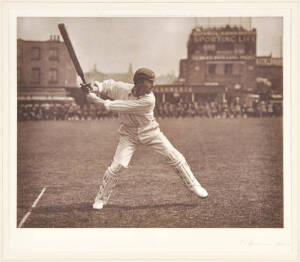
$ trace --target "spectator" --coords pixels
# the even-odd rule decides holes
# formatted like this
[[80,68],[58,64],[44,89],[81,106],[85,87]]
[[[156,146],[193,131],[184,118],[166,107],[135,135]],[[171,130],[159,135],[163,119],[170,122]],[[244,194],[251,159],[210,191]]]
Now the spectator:
[[[173,104],[168,102],[165,103],[157,102],[155,113],[156,118],[177,118],[181,117],[218,118],[234,118],[242,116],[245,118],[252,117],[263,117],[282,116],[282,104],[280,103],[260,101],[248,102],[242,102],[239,100],[233,101],[229,104],[226,100],[225,102],[199,100],[194,102],[185,102],[181,101]],[[17,117],[18,121],[56,120],[98,120],[115,117],[116,115],[97,107],[93,105],[84,106],[80,107],[80,105],[59,103],[55,104],[34,104],[28,103],[26,104],[18,104],[17,111]]]

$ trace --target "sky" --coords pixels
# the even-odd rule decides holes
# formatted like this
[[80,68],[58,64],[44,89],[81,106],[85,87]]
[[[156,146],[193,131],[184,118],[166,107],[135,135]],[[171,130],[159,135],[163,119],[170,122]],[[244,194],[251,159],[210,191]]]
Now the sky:
[[179,66],[179,60],[187,57],[187,42],[192,29],[197,25],[202,26],[223,26],[227,24],[236,25],[241,25],[248,29],[251,27],[257,29],[257,56],[271,55],[274,57],[279,57],[281,52],[281,40],[283,29],[283,19],[279,17],[274,17],[230,18],[220,18],[168,17],[89,17],[85,18],[57,17],[19,17],[17,23],[17,37],[26,40],[33,40],[44,41],[49,40],[50,35],[60,35],[57,25],[61,22],[65,24],[75,50],[84,72],[91,70],[96,65],[98,71],[106,73],[127,72],[129,67],[129,63],[132,63],[133,70],[143,67],[148,67],[154,70],[157,75],[167,74],[173,72],[178,76]]

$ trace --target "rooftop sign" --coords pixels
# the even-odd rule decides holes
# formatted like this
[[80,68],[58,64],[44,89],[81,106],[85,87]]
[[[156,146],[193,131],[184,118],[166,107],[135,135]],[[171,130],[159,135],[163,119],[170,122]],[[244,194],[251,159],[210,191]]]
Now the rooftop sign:
[[193,35],[192,38],[193,42],[213,43],[221,42],[222,43],[227,42],[232,43],[236,43],[255,42],[256,40],[256,36],[254,35],[242,35],[232,34],[232,33],[229,35],[220,35],[212,34],[214,35],[205,34],[201,34]]

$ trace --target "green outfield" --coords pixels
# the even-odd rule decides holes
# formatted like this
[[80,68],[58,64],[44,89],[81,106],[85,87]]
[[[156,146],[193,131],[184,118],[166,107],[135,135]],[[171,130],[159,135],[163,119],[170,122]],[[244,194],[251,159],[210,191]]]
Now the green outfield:
[[184,155],[201,184],[207,189],[209,196],[205,199],[200,199],[186,190],[180,179],[170,167],[165,164],[165,160],[144,147],[139,148],[132,160],[130,168],[122,172],[117,186],[108,205],[102,210],[97,211],[92,209],[92,204],[105,170],[111,161],[118,142],[118,120],[82,121],[31,121],[18,123],[18,133],[17,226],[45,187],[45,191],[21,227],[42,228],[80,227],[84,228],[97,227],[171,227],[182,228],[191,227],[228,228],[268,227],[283,227],[283,179],[282,118],[230,119],[190,119],[167,119],[159,120],[163,132],[180,152]]

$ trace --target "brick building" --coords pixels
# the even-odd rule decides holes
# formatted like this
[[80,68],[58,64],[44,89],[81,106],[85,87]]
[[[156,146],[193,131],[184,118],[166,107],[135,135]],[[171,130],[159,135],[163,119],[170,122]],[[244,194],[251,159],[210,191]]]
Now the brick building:
[[257,57],[256,62],[256,76],[260,78],[264,78],[271,82],[271,87],[272,93],[277,94],[282,94],[283,92],[283,73],[282,58],[274,58],[270,55],[271,56],[267,56]]
[[180,70],[179,81],[189,85],[201,85],[213,87],[219,85],[225,85],[228,90],[233,89],[252,89],[255,85],[256,44],[256,30],[247,30],[241,27],[232,27],[228,25],[227,26],[210,28],[197,27],[192,30],[187,45],[187,59],[180,60]]
[[257,79],[262,79],[267,83],[271,83],[270,87],[271,93],[282,94],[282,58],[262,57],[257,57],[256,52],[256,44],[257,34],[256,29],[248,30],[242,27],[227,25],[223,27],[210,27],[206,28],[197,26],[192,30],[187,43],[187,59],[180,59],[179,70],[179,77],[172,85],[160,85],[155,89],[158,99],[163,101],[167,100],[172,102],[172,97],[176,96],[189,101],[225,99],[225,97],[240,96],[246,96],[250,93],[259,94],[262,89],[262,84],[258,83]]
[[212,27],[206,28],[197,26],[192,30],[187,43],[187,59],[180,59],[179,70],[179,76],[177,81],[175,81],[173,86],[160,86],[158,89],[158,98],[163,101],[171,99],[173,94],[168,91],[175,89],[177,93],[176,96],[180,96],[184,100],[210,100],[223,99],[226,93],[232,90],[254,90],[256,83],[256,29],[248,30],[241,27],[227,25],[223,27]]
[[64,43],[59,40],[59,36],[51,36],[48,41],[28,41],[20,39],[17,40],[17,75],[18,97],[18,101],[29,101],[34,100],[39,101],[70,100],[66,88],[77,86],[77,75]]

